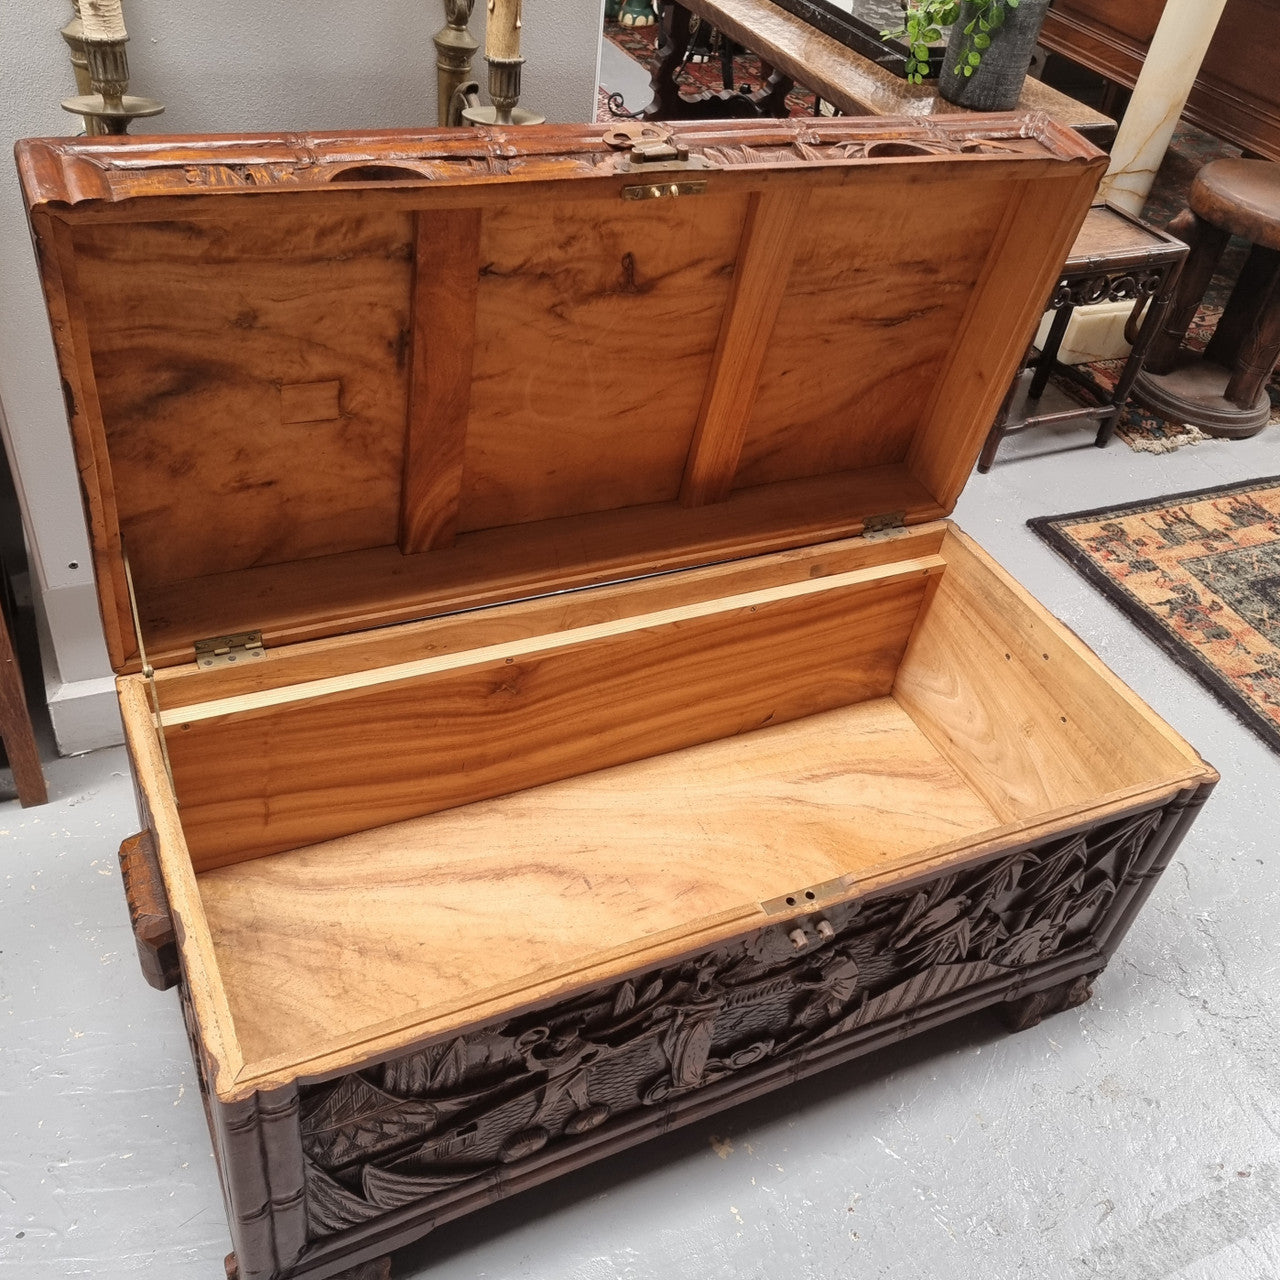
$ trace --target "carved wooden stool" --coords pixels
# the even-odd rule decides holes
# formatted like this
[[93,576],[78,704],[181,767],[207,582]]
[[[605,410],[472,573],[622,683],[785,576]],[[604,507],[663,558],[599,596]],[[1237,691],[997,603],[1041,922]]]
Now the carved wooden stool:
[[[1055,421],[1091,419],[1099,422],[1094,444],[1104,448],[1112,433],[1171,300],[1187,247],[1182,241],[1108,205],[1095,205],[1089,212],[1064,267],[1048,308],[1055,316],[1034,372],[1024,368],[1015,378],[986,441],[977,468],[980,473],[987,473],[1005,436]],[[1107,390],[1074,366],[1060,364],[1057,357],[1075,306],[1130,300],[1134,303],[1125,332],[1132,350],[1113,389]],[[1086,394],[1090,402],[1067,409],[1040,411],[1040,402],[1053,372],[1068,378]]]
[[[1199,172],[1190,191],[1189,208],[1170,224],[1170,230],[1193,246],[1166,324],[1154,343],[1144,372],[1135,385],[1135,394],[1151,408],[1172,419],[1192,423],[1212,435],[1241,439],[1258,433],[1269,421],[1271,408],[1266,386],[1280,353],[1280,166],[1266,160],[1214,160]],[[1182,343],[1232,234],[1248,239],[1253,248],[1212,338],[1202,356],[1183,350]]]

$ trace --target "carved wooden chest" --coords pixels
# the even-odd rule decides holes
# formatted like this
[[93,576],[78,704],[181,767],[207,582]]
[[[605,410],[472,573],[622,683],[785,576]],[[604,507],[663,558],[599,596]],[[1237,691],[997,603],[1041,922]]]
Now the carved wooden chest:
[[121,851],[140,954],[154,984],[177,985],[204,1091],[241,1280],[381,1274],[389,1250],[446,1220],[685,1122],[984,1005],[1004,1004],[1017,1024],[1084,998],[1212,785],[1214,771],[947,520],[1095,190],[1104,158],[1045,119],[996,117],[917,124],[855,120],[688,125],[665,137],[592,127],[442,133],[26,142],[19,151],[88,509],[102,608],[145,824]]

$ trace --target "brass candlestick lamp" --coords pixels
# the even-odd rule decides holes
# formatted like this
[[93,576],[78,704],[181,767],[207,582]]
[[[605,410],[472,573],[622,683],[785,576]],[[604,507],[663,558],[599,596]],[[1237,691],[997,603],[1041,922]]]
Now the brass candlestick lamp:
[[467,101],[468,88],[478,92],[478,86],[471,86],[473,57],[480,46],[468,28],[475,0],[445,0],[446,24],[433,38],[437,53],[438,120],[440,124],[453,126],[460,124],[460,114]]
[[125,95],[130,81],[125,45],[129,39],[123,20],[121,0],[73,0],[77,15],[62,32],[70,48],[79,83],[78,52],[83,54],[85,72],[92,92],[62,101],[63,109],[85,118],[88,131],[93,134],[125,134],[133,120],[158,115],[164,111],[164,105],[151,99]]
[[521,0],[487,0],[487,17],[485,59],[488,65],[488,83],[491,105],[486,106],[473,102],[460,112],[462,119],[473,125],[531,125],[544,123],[545,117],[518,105],[521,87],[521,77],[524,60],[520,53],[521,17]]

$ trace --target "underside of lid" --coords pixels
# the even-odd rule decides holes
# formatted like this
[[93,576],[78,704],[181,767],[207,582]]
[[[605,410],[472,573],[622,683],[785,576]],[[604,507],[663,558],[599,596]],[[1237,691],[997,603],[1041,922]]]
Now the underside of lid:
[[930,520],[952,509],[1095,190],[1105,158],[1046,119],[991,116],[920,123],[882,120],[784,121],[615,129],[581,126],[502,131],[24,143],[19,149],[86,495],[109,650],[117,671],[140,666],[124,561],[132,574],[142,637],[155,666],[190,661],[196,639],[256,628],[269,645],[855,533],[867,526]]

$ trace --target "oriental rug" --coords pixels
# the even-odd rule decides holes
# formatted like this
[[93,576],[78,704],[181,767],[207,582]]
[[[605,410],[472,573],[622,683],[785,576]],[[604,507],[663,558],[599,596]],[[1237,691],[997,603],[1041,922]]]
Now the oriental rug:
[[1280,750],[1280,475],[1115,507],[1029,520],[1030,527],[1276,750]]

